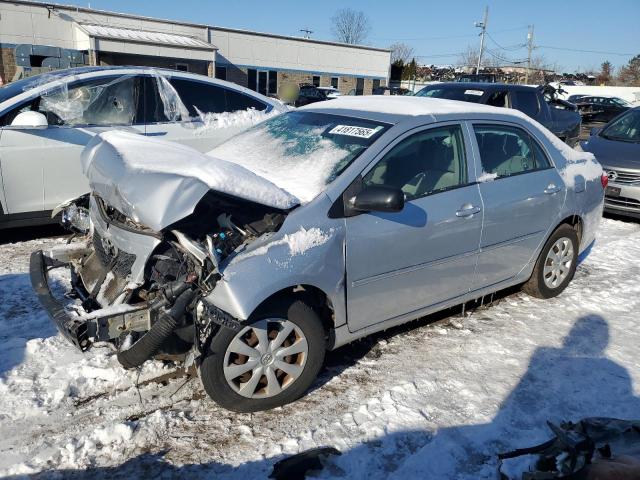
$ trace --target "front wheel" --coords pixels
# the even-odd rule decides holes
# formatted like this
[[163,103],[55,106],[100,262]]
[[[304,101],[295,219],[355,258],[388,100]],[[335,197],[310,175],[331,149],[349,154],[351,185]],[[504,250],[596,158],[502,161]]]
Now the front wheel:
[[573,278],[577,266],[579,242],[576,230],[569,225],[563,224],[555,230],[545,244],[536,263],[531,277],[522,288],[525,292],[537,298],[550,298],[559,295],[568,285]]
[[206,392],[217,403],[227,409],[239,412],[252,412],[270,409],[287,404],[301,397],[311,385],[323,364],[326,346],[324,329],[320,317],[302,300],[285,303],[263,314],[260,319],[252,321],[239,332],[223,329],[213,337],[209,352],[200,367],[200,376]]

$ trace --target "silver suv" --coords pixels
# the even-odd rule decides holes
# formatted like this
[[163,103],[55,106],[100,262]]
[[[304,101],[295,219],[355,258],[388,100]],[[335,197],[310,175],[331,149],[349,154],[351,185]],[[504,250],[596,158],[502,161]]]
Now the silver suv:
[[[81,170],[79,153],[96,134],[116,128],[147,136],[175,141],[206,152],[231,136],[247,128],[272,111],[284,110],[281,103],[237,85],[195,74],[141,67],[84,67],[57,71],[21,80],[0,88],[0,229],[51,221],[51,211],[59,204],[89,191],[89,185]],[[255,115],[241,114],[234,122],[225,117],[225,112],[245,111],[255,109]]]
[[[382,97],[343,97],[280,115],[249,129],[204,155],[188,147],[113,131],[94,138],[83,153],[83,165],[93,190],[62,213],[70,226],[86,235],[78,242],[31,255],[31,273],[34,289],[62,333],[82,351],[98,341],[111,342],[123,367],[134,368],[161,352],[182,355],[197,364],[205,390],[218,403],[237,412],[269,409],[293,401],[305,392],[322,366],[325,350],[337,348],[365,335],[522,283],[529,294],[545,299],[559,294],[570,283],[580,258],[590,251],[602,213],[605,177],[591,154],[575,152],[534,121],[517,111],[428,98]],[[66,307],[48,291],[47,274],[54,267],[70,267],[75,304]]]

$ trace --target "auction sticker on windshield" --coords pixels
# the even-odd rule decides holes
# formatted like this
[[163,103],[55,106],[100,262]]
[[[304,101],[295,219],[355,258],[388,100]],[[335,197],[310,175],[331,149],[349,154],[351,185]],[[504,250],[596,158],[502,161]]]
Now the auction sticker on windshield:
[[383,127],[369,128],[357,126],[342,125],[338,125],[328,132],[330,134],[350,136],[354,137],[363,138],[367,139],[371,137]]

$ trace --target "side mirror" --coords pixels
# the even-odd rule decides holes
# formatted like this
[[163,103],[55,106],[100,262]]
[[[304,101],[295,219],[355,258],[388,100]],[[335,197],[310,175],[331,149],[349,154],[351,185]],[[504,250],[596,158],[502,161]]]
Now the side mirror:
[[47,119],[45,115],[39,112],[33,111],[26,111],[18,114],[13,120],[11,124],[12,127],[31,128],[48,128],[48,123]]
[[381,186],[369,186],[360,191],[351,201],[351,208],[356,211],[361,212],[377,211],[378,212],[400,212],[404,207],[405,200],[404,197],[404,192],[398,188],[379,185]]
[[598,127],[594,127],[590,129],[590,136],[597,136],[602,130],[603,129]]

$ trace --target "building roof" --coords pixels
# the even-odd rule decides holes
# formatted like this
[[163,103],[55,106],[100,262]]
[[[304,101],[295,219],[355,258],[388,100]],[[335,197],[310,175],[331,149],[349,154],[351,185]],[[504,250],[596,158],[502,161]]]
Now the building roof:
[[167,45],[210,50],[216,50],[215,46],[198,38],[174,33],[158,32],[101,25],[94,25],[78,23],[79,26],[88,34],[93,37],[136,42]]
[[25,5],[38,6],[52,10],[61,9],[71,11],[87,13],[96,13],[124,18],[152,21],[175,25],[189,26],[203,28],[207,28],[220,31],[240,33],[259,36],[265,36],[318,44],[331,45],[375,51],[390,52],[388,49],[362,45],[349,44],[338,42],[313,39],[254,31],[250,30],[239,29],[196,23],[164,19],[153,17],[109,11],[56,3],[51,3],[29,0],[12,0],[12,3]]

